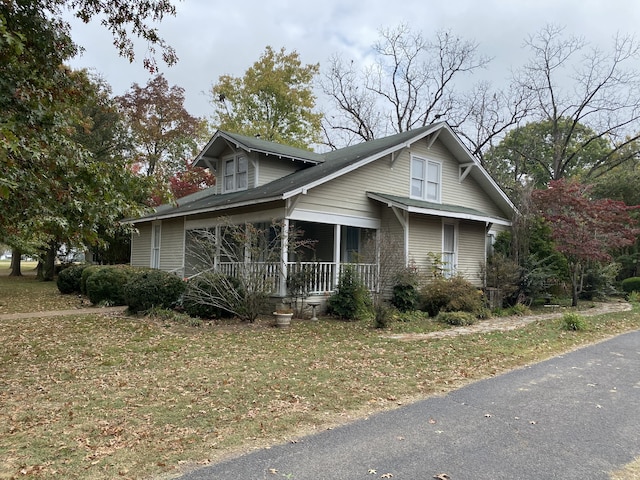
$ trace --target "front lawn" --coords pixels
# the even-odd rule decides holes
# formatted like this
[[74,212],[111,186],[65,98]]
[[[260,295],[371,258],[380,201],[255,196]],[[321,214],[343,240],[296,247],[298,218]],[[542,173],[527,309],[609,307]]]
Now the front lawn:
[[[382,331],[371,328],[371,322],[348,323],[327,319],[316,322],[294,320],[290,331],[272,328],[270,318],[251,325],[228,324],[193,327],[145,318],[91,315],[0,321],[0,475],[0,479],[21,477],[80,479],[145,478],[167,476],[256,447],[293,440],[298,436],[449,390],[473,380],[491,376],[624,331],[640,328],[640,309],[628,312],[585,318],[590,329],[579,333],[562,331],[559,320],[533,323],[521,330],[464,336],[438,340],[400,341],[389,338],[394,329]],[[12,279],[0,277],[0,292],[34,286],[33,304],[41,305],[35,296],[45,295],[64,303],[66,297],[55,294],[55,284],[20,283],[21,287],[12,287]],[[12,297],[1,297],[7,309],[19,311]],[[397,324],[397,331],[407,331],[409,326]],[[423,328],[435,329],[432,322]]]

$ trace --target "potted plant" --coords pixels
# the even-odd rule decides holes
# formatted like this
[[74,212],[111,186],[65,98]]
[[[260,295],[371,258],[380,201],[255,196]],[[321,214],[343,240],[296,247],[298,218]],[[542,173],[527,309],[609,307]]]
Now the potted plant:
[[276,319],[276,326],[280,328],[286,328],[290,326],[291,320],[293,316],[293,310],[289,308],[282,308],[284,309],[279,309],[274,312],[274,315]]

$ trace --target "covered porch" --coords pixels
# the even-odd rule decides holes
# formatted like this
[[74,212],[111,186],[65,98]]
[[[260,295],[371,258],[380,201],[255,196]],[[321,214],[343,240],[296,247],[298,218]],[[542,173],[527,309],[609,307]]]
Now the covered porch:
[[[235,244],[230,248],[231,243],[225,235],[225,226],[208,227],[208,237],[212,243],[206,264],[194,260],[190,254],[189,236],[187,231],[184,278],[193,278],[205,272],[214,272],[237,278],[248,275],[259,278],[263,289],[272,295],[284,298],[293,294],[314,295],[325,295],[334,291],[345,268],[351,267],[369,290],[376,291],[379,268],[377,257],[377,229],[285,219],[279,222],[282,230],[281,235],[274,231],[273,225],[261,224],[250,224],[266,238],[257,242],[261,246],[257,249],[252,246]],[[291,248],[300,241],[304,248]],[[248,236],[245,242],[253,242]]]

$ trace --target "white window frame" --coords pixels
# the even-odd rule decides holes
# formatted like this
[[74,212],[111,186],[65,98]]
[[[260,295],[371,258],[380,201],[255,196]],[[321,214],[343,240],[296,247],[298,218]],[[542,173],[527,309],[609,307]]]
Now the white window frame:
[[151,242],[151,250],[150,267],[156,269],[160,269],[161,238],[162,226],[161,222],[157,221],[152,223]]
[[[417,156],[412,156],[411,159],[410,197],[436,203],[441,203],[442,185],[442,162],[432,160]],[[433,178],[429,176],[429,166],[437,166],[437,178]],[[429,185],[434,185],[437,191],[434,199],[428,196]],[[420,194],[415,194],[413,190],[414,181],[421,182]],[[423,167],[423,174],[421,177],[417,172],[416,163],[421,163]]]
[[[458,247],[459,231],[458,224],[454,222],[442,222],[442,254],[441,258],[444,278],[450,278],[456,274],[458,266]],[[448,227],[452,228],[453,236],[453,244],[452,249],[447,248],[445,231]]]
[[[249,164],[249,158],[244,154],[239,154],[229,157],[222,158],[222,175],[223,179],[222,186],[224,193],[245,190],[248,188]],[[228,173],[227,169],[227,165],[231,166],[231,173]],[[229,182],[231,186],[228,186],[228,179],[231,182]],[[239,169],[244,166],[244,170]],[[244,163],[240,161],[244,159]]]

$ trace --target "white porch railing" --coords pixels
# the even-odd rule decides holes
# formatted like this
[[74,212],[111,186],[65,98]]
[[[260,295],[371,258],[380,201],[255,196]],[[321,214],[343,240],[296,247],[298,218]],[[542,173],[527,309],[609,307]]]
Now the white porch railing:
[[[347,265],[351,266],[369,290],[374,291],[376,287],[377,269],[377,264],[353,263],[346,263],[338,264],[331,262],[288,262],[287,267],[287,276],[290,278],[297,275],[304,280],[304,289],[309,293],[316,294],[334,291],[340,276]],[[267,289],[275,293],[279,291],[281,271],[280,263],[255,262],[244,264],[233,262],[219,262],[217,266],[217,272],[226,275],[236,277],[243,275],[260,275],[267,285]]]

